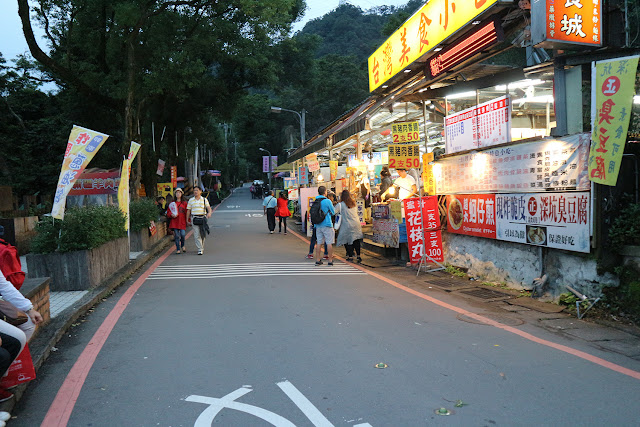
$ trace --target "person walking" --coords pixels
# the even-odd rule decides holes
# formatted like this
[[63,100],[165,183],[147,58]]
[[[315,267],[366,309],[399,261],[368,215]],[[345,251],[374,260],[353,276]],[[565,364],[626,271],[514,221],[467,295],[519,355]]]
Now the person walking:
[[211,208],[207,199],[202,196],[202,190],[198,187],[194,187],[194,197],[189,200],[187,204],[187,225],[193,225],[194,237],[199,256],[204,254],[204,244],[208,228],[207,219],[211,217]]
[[361,252],[361,244],[363,237],[362,229],[357,210],[357,206],[348,190],[343,190],[341,197],[341,201],[336,207],[336,214],[341,215],[339,230],[336,242],[336,246],[345,246],[347,256],[346,261],[353,261],[354,255],[354,249],[357,256],[357,262],[362,263]]
[[174,240],[176,247],[176,254],[180,254],[186,252],[185,246],[185,242],[187,219],[187,203],[183,198],[183,190],[179,188],[175,190],[175,200],[169,204],[169,208],[167,210],[167,218],[169,218],[169,227],[173,232]]
[[[381,198],[380,202],[384,202],[387,200],[382,199],[383,194],[387,193],[387,190],[394,184],[391,178],[391,174],[387,166],[384,166],[381,171],[380,175],[381,177],[381,181],[379,194]],[[388,194],[385,198],[385,199],[392,198]]]
[[263,202],[263,211],[267,218],[268,227],[270,234],[273,234],[275,229],[275,216],[277,204],[277,200],[273,195],[273,191],[269,190],[268,194],[265,198]]
[[328,265],[333,267],[333,245],[335,241],[335,232],[333,228],[332,217],[335,213],[334,206],[330,199],[325,197],[326,191],[326,187],[321,185],[318,189],[318,195],[313,204],[320,203],[320,210],[324,215],[324,219],[320,222],[314,222],[312,216],[312,221],[316,230],[317,239],[315,265],[318,266],[323,264],[321,256],[321,246],[325,243],[327,244],[328,254]]
[[279,227],[279,233],[283,232],[282,231],[282,226],[284,222],[284,235],[288,234],[287,233],[287,217],[291,216],[288,206],[288,200],[286,191],[282,191],[277,199],[277,206],[275,215],[280,219],[278,223]]

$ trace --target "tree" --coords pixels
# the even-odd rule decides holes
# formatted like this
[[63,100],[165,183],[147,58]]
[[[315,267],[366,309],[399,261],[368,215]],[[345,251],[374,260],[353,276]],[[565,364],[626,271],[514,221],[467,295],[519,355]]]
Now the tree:
[[270,54],[275,43],[287,36],[292,21],[299,17],[304,6],[304,0],[223,0],[214,2],[202,0],[39,0],[34,10],[36,21],[43,26],[52,49],[50,56],[42,50],[34,37],[28,0],[17,0],[25,36],[31,53],[62,86],[95,103],[117,111],[121,117],[122,135],[120,153],[124,154],[128,149],[130,139],[140,141],[139,124],[154,120],[151,111],[165,117],[167,108],[182,126],[191,128],[206,127],[208,113],[229,117],[240,93],[250,87],[275,82],[278,66],[271,61]]

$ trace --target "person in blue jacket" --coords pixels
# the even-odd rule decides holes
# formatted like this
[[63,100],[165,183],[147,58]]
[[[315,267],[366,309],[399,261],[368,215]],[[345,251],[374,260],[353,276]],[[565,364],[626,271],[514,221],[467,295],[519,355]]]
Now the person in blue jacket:
[[325,197],[326,191],[326,186],[321,186],[317,188],[319,196],[316,197],[316,201],[320,200],[321,206],[321,210],[325,215],[324,221],[318,224],[314,224],[316,232],[317,239],[315,263],[318,266],[323,264],[321,253],[321,246],[326,243],[328,251],[328,265],[333,266],[333,245],[335,241],[335,233],[332,221],[332,215],[335,215],[333,203]]

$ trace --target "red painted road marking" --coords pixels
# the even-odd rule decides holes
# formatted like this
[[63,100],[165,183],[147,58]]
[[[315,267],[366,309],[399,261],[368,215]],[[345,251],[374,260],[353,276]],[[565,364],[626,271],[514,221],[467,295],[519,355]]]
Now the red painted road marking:
[[[485,317],[421,293],[398,283],[388,278],[364,268],[357,264],[350,264],[350,265],[399,289],[449,310],[459,313],[495,327],[520,336],[526,339],[575,356],[636,379],[640,379],[640,372],[632,370],[579,350],[543,339],[513,327],[505,325]],[[290,232],[300,239],[308,243],[308,240],[295,231],[290,230]],[[334,258],[342,259],[341,257],[334,255]]]
[[[77,360],[65,379],[49,409],[41,425],[43,427],[62,427],[67,426],[70,417],[89,372],[103,346],[117,322],[135,294],[149,276],[173,251],[173,247],[171,247],[146,270],[127,290],[105,319]],[[192,235],[193,230],[187,234],[186,240]],[[213,213],[222,203],[221,203],[212,209]]]

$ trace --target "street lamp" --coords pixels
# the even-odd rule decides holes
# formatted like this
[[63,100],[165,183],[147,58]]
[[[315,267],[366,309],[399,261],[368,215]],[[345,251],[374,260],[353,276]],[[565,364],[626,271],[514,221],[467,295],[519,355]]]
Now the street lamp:
[[301,113],[293,110],[286,109],[279,107],[271,106],[271,113],[280,113],[284,111],[293,113],[297,115],[300,123],[300,128],[301,146],[304,145],[305,139],[305,118],[306,110],[302,109]]
[[271,175],[272,169],[272,157],[270,151],[263,148],[259,148],[259,150],[267,153],[268,155],[268,161],[269,169],[268,174],[269,186],[269,190],[272,190],[272,184],[271,179],[272,173]]

